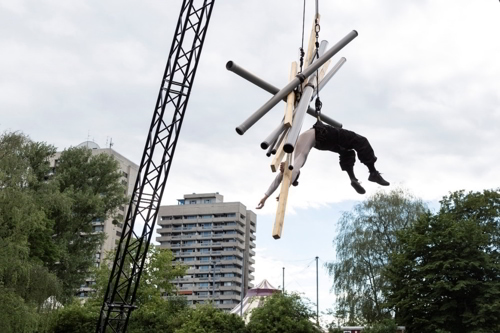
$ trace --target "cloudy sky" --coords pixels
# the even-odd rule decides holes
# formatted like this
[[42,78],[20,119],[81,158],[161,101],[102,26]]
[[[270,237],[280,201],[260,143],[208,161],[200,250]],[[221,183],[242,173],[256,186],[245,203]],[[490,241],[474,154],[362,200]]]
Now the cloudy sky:
[[[372,1],[324,0],[319,2],[322,16],[320,37],[334,44],[353,29],[360,35],[334,58],[347,57],[347,62],[321,94],[325,113],[369,139],[379,159],[376,166],[392,184],[405,187],[432,205],[450,191],[461,189],[480,190],[499,186],[500,84],[500,3],[495,0]],[[136,163],[140,160],[181,3],[173,0],[106,0],[0,0],[0,131],[22,131],[36,140],[51,143],[62,149],[92,138],[103,148],[112,137],[113,148]],[[242,137],[233,129],[270,98],[267,93],[225,70],[225,62],[232,60],[276,86],[284,86],[287,82],[290,63],[295,60],[301,41],[302,0],[217,0],[163,201],[171,205],[185,193],[220,192],[227,201],[241,201],[251,209],[256,205],[274,176],[270,171],[269,160],[258,145],[281,120],[284,105],[277,106]],[[362,199],[350,186],[346,175],[339,170],[336,154],[313,151],[301,175],[300,186],[291,190],[282,240],[276,241],[270,238],[276,203],[270,199],[258,216],[256,282],[266,277],[276,286],[281,285],[282,267],[286,267],[285,286],[315,300],[315,256],[320,256],[320,264],[335,258],[332,242],[338,217]],[[322,310],[332,306],[333,298],[329,291],[332,281],[320,266],[320,306]],[[367,169],[358,163],[355,170],[369,194],[378,190],[378,185],[367,182]],[[307,35],[313,17],[313,0],[307,0]],[[303,128],[309,128],[315,120],[308,116]]]

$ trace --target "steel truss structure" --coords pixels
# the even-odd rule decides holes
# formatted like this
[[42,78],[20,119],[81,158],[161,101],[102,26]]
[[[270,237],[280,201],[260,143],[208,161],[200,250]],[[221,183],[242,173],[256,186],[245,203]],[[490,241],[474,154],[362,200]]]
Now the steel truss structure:
[[[215,0],[183,0],[178,22],[161,85],[137,178],[115,257],[104,299],[96,332],[125,332],[127,328],[131,312],[136,308],[134,304],[139,283],[157,217],[159,207],[165,187],[192,87]],[[134,227],[143,224],[141,234],[134,232]]]

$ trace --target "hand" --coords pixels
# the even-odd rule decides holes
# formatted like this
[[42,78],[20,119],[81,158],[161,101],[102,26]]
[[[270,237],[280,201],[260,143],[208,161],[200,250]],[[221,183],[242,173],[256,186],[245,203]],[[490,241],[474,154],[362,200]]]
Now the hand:
[[279,194],[276,198],[276,201],[280,202],[279,201],[280,195],[279,197]]
[[280,165],[280,172],[283,173],[284,172],[284,168],[285,162],[281,162]]
[[264,196],[260,201],[257,207],[255,208],[258,209],[262,209],[264,207],[265,203],[266,199],[267,201],[267,196]]

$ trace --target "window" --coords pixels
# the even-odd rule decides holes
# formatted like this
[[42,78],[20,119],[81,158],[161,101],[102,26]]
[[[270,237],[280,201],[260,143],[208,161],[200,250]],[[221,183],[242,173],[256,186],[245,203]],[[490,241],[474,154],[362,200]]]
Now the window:
[[203,248],[198,251],[201,253],[209,253],[210,251],[211,250],[207,248]]
[[226,277],[234,277],[234,273],[227,273],[223,276]]
[[223,286],[232,286],[233,285],[232,282],[223,282]]
[[195,219],[198,217],[195,215],[188,215],[184,218],[189,219]]
[[126,172],[122,171],[122,176],[126,178],[128,178],[128,174]]
[[203,229],[208,229],[212,227],[212,224],[210,223],[203,223],[202,225]]
[[210,236],[211,235],[211,231],[204,231],[199,233],[201,234],[199,235],[206,236]]
[[240,213],[240,218],[244,220],[245,219],[245,215],[241,214]]
[[236,224],[236,222],[228,222],[224,225],[229,226],[235,226]]
[[205,199],[204,202],[206,204],[210,204],[211,203],[211,199]]
[[122,185],[127,186],[127,181],[126,180],[122,180],[121,183]]
[[189,204],[196,204],[196,200],[190,200]]
[[185,205],[185,200],[178,200],[178,205]]
[[209,287],[209,283],[205,282],[201,283],[199,283],[198,286],[201,287]]
[[174,221],[175,220],[179,220],[182,219],[182,216],[173,216]]
[[116,236],[121,237],[122,233],[120,231],[116,231]]
[[208,261],[206,262],[210,261],[210,257],[200,257],[200,261]]
[[209,214],[211,215],[201,215],[201,218],[204,219],[209,219],[213,217],[213,215]]
[[92,221],[93,224],[97,223],[101,223],[101,221],[102,223],[101,218],[94,218]]
[[210,266],[199,266],[199,269],[202,270],[209,270],[210,268]]
[[103,226],[93,226],[92,231],[95,232],[102,232],[103,230]]
[[190,261],[194,261],[196,259],[193,257],[187,257],[182,260],[186,262]]
[[236,213],[229,213],[228,212],[227,217],[236,217]]

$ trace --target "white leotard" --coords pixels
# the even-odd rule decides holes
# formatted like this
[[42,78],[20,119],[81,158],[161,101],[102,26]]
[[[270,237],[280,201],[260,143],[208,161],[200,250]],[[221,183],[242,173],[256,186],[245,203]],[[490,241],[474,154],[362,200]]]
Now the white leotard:
[[[315,129],[311,128],[300,135],[297,141],[294,151],[294,161],[292,175],[292,184],[297,178],[297,176],[301,168],[305,163],[308,155],[311,150],[315,145]],[[275,191],[281,182],[283,177],[283,173],[279,172],[265,194],[268,197]]]

